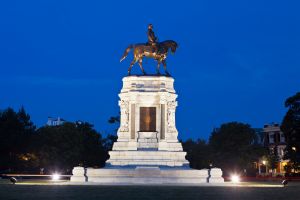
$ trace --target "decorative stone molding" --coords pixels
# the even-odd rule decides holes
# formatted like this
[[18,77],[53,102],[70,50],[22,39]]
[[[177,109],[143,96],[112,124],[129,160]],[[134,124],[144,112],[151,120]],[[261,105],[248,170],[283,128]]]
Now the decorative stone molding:
[[120,125],[119,132],[128,132],[129,130],[129,102],[127,101],[122,100],[120,101],[119,102],[121,112],[120,121]]
[[177,133],[177,130],[175,124],[175,112],[177,104],[177,102],[175,101],[169,101],[167,104],[167,117],[168,131],[166,132],[171,133]]

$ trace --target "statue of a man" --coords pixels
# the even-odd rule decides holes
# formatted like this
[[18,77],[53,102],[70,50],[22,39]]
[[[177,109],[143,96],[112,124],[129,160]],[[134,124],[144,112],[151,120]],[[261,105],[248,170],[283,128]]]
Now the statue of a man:
[[153,31],[153,26],[154,25],[150,24],[148,26],[148,33],[147,31],[148,39],[148,44],[149,44],[153,46],[154,45],[158,42],[158,39],[155,35]]

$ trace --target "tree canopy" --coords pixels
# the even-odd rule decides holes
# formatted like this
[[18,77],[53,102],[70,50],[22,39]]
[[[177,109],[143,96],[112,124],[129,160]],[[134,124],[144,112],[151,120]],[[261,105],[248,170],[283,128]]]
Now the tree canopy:
[[287,146],[285,150],[285,158],[290,160],[291,167],[295,169],[300,169],[300,91],[293,96],[289,97],[285,102],[285,107],[289,109],[288,110],[284,117],[284,118],[281,125],[281,129],[285,135],[287,144]]
[[22,106],[18,112],[15,112],[12,108],[8,108],[0,112],[0,170],[8,169],[9,170],[18,170],[24,168],[24,160],[28,160],[30,158],[23,153],[30,151],[30,147],[28,144],[30,141],[36,128],[31,121],[29,116]]
[[265,154],[265,148],[257,144],[257,137],[254,130],[250,125],[236,122],[229,122],[231,123],[222,124],[220,128],[214,130],[211,135],[209,139],[209,144],[212,150],[212,161],[214,166],[220,167],[226,172],[238,172],[253,168],[253,163],[260,157]]
[[182,141],[183,149],[187,154],[186,158],[190,163],[190,167],[195,169],[199,169],[208,168],[210,165],[212,161],[211,149],[209,145],[207,144],[205,140],[200,140],[202,139],[195,140],[189,139],[186,141]]
[[96,131],[91,124],[85,122],[81,123],[72,123],[68,122],[58,126],[44,126],[38,129],[34,125],[30,119],[30,115],[26,113],[25,109],[23,107],[16,113],[12,108],[8,108],[0,112],[0,171],[5,172],[32,171],[36,171],[43,167],[47,171],[56,171],[69,172],[75,166],[80,165],[90,167],[103,167],[108,157],[108,149],[111,148],[111,140],[116,139],[111,136],[108,138],[102,138],[101,134]]
[[40,159],[40,166],[47,168],[53,171],[63,169],[69,171],[75,166],[79,165],[92,167],[96,166],[101,167],[105,164],[104,163],[107,158],[106,153],[103,147],[102,143],[102,139],[101,135],[94,130],[90,124],[86,123],[71,123],[67,122],[62,125],[58,126],[45,126],[37,130],[37,138],[38,144],[36,153]]

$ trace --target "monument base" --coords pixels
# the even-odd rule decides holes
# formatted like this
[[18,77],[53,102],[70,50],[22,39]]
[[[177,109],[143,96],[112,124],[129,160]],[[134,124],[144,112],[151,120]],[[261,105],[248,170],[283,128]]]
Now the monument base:
[[[71,182],[84,183],[84,182],[104,184],[105,185],[131,185],[136,184],[140,185],[147,184],[159,184],[178,185],[182,185],[214,183],[224,183],[224,179],[221,177],[222,173],[221,169],[217,168],[197,170],[192,169],[188,167],[176,167],[154,166],[136,166],[118,167],[110,166],[112,167],[99,168],[101,169],[88,168],[79,170],[80,166],[73,169],[73,175],[71,178]],[[81,172],[85,172],[84,174]]]
[[111,151],[109,152],[110,158],[106,163],[109,165],[118,166],[126,166],[130,165],[137,166],[144,166],[148,165],[153,166],[167,166],[172,167],[177,166],[177,167],[189,164],[187,160],[185,159],[186,153],[187,152],[180,151],[182,152],[170,151],[158,151],[153,150],[149,149],[151,150],[128,151]]
[[118,138],[109,152],[109,158],[106,162],[106,167],[99,169],[75,167],[71,179],[71,183],[109,184],[172,184],[185,185],[192,184],[196,185],[210,183],[223,183],[222,173],[221,169],[215,168],[211,169],[195,170],[188,167],[190,163],[186,159],[186,154],[183,150],[182,144],[178,140],[178,132],[175,123],[175,113],[177,105],[177,95],[174,89],[174,80],[172,77],[158,76],[128,76],[123,78],[123,86],[119,95],[120,99],[119,103],[120,109],[120,127],[117,133]]

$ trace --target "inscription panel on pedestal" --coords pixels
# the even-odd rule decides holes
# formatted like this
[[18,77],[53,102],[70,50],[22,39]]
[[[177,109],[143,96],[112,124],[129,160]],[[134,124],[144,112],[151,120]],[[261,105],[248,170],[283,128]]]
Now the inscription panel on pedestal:
[[140,107],[140,130],[138,131],[145,132],[155,132],[156,130],[156,107]]

